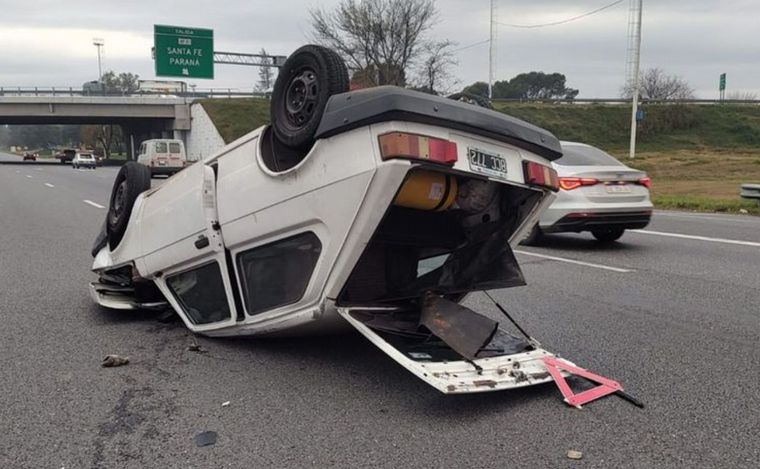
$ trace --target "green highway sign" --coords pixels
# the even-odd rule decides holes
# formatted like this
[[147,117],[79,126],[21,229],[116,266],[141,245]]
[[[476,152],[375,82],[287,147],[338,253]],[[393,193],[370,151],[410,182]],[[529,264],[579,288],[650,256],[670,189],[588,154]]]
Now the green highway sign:
[[726,88],[726,73],[722,73],[720,76],[719,89],[720,91],[724,91]]
[[214,64],[213,31],[209,29],[189,28],[178,26],[154,25],[155,72],[158,76],[214,79]]

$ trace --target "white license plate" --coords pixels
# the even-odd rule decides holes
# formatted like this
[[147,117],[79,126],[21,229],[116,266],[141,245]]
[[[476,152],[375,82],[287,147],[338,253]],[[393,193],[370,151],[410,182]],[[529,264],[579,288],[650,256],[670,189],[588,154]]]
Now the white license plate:
[[167,163],[164,161],[160,161],[158,162],[160,166],[166,166]]
[[468,148],[468,156],[470,169],[475,172],[504,179],[507,179],[507,160],[502,156],[474,148]]
[[610,193],[629,193],[631,192],[631,188],[627,185],[606,185],[605,187],[607,192]]

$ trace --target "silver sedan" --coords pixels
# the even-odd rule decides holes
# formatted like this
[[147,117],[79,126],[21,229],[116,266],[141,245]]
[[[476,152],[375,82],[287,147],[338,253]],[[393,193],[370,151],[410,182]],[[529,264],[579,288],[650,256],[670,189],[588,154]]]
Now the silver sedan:
[[590,231],[595,238],[602,242],[611,242],[620,238],[626,229],[641,229],[649,224],[653,208],[650,198],[651,179],[644,172],[626,166],[607,153],[596,147],[576,142],[561,142],[563,156],[552,163],[558,174],[560,189],[555,200],[542,215],[538,223],[524,243],[531,244],[538,242],[543,233],[574,232]]

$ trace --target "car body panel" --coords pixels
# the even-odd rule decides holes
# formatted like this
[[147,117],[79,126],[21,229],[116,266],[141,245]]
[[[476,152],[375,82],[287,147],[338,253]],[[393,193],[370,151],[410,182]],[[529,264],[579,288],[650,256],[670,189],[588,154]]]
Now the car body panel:
[[[413,263],[448,248],[452,259],[463,259],[470,253],[478,254],[483,271],[457,260],[437,274],[449,279],[459,271],[468,282],[447,281],[450,289],[435,293],[461,301],[473,285],[513,286],[525,283],[511,248],[554,197],[548,187],[526,184],[524,162],[535,162],[550,168],[548,159],[531,151],[537,143],[506,142],[445,125],[392,119],[349,128],[318,139],[297,164],[279,173],[271,170],[264,159],[262,142],[267,128],[259,128],[137,197],[122,239],[113,250],[107,243],[95,256],[93,271],[103,274],[126,268],[133,281],[152,282],[191,331],[210,336],[238,336],[313,333],[352,325],[417,376],[436,376],[425,380],[444,393],[478,392],[512,388],[551,380],[539,360],[551,354],[539,348],[521,354],[478,359],[481,370],[464,360],[421,364],[400,360],[367,326],[351,319],[352,307],[342,300],[358,264],[384,241],[375,236],[394,219],[391,212],[447,223],[456,231],[452,248],[424,223],[408,228],[421,244]],[[445,174],[456,182],[459,192],[452,207],[430,210],[427,218],[420,217],[425,210],[399,205],[397,195],[414,175],[424,171]],[[457,160],[448,165],[398,155],[385,160],[378,141],[389,132],[455,142]],[[96,282],[91,288],[92,299],[106,307],[129,309],[141,303],[117,286],[110,289]],[[496,157],[500,167],[491,174],[484,174],[472,150]],[[273,303],[249,303],[249,295],[275,296],[281,290],[287,293]],[[489,247],[498,245],[507,255],[504,260],[488,258]],[[214,299],[216,309],[204,317],[203,300]],[[552,148],[552,134],[537,132],[533,135],[544,137],[546,148]],[[268,282],[280,282],[273,291],[255,290]],[[423,287],[434,276],[417,273]],[[440,190],[432,188],[420,196],[432,198]],[[397,272],[382,266],[381,275],[392,276]],[[501,277],[480,278],[493,271]],[[463,244],[473,250],[458,251]],[[515,360],[523,366],[518,373]]]

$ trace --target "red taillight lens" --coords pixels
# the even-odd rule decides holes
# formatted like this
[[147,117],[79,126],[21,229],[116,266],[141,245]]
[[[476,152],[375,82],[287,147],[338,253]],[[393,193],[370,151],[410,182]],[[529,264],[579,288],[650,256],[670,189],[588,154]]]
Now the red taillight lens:
[[577,188],[583,186],[590,186],[598,184],[599,182],[596,178],[563,177],[559,177],[559,185],[561,189],[569,191]]
[[651,179],[652,178],[647,177],[643,177],[637,181],[638,183],[639,184],[644,186],[648,189],[650,189],[652,184]]
[[398,132],[384,134],[379,136],[379,140],[381,156],[383,160],[398,158],[407,158],[425,160],[449,165],[453,165],[457,160],[457,147],[455,142],[421,135]]
[[524,176],[526,184],[543,186],[555,191],[559,190],[559,184],[557,174],[554,169],[532,161],[523,161],[523,168]]

